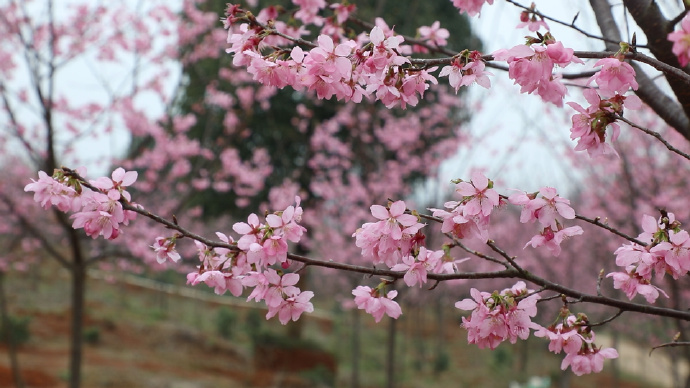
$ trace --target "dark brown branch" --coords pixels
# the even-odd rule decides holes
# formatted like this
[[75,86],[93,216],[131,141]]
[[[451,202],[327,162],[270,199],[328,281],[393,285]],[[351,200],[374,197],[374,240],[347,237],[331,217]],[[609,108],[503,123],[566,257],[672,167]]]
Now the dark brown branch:
[[641,241],[626,234],[601,222],[599,217],[592,219],[580,215],[576,215],[575,218],[589,223],[602,228],[629,241],[637,244],[642,246],[646,246],[648,244],[641,242]]

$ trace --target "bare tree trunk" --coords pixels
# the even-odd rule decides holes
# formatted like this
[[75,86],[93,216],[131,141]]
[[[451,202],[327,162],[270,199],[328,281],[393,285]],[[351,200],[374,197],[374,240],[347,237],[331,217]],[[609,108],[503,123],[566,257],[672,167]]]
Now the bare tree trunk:
[[5,339],[8,345],[8,353],[10,361],[11,370],[13,377],[14,383],[17,388],[24,388],[24,383],[21,374],[18,361],[16,344],[15,343],[15,338],[12,332],[13,328],[10,319],[7,305],[7,301],[5,291],[5,273],[0,271],[0,319],[5,332]]
[[81,255],[81,251],[77,248],[79,254],[75,255],[71,274],[72,276],[72,291],[71,338],[70,363],[69,388],[79,388],[81,381],[81,368],[83,351],[82,347],[83,343],[83,324],[86,278],[86,264]]
[[397,325],[396,324],[397,320],[389,317],[388,342],[388,348],[386,364],[386,378],[387,382],[386,387],[389,388],[395,388],[395,345],[397,334],[396,329]]
[[359,369],[360,347],[361,321],[359,311],[358,309],[352,309],[352,315],[353,319],[352,324],[352,367],[351,384],[351,388],[359,388]]
[[[612,388],[620,388],[620,364],[618,358],[614,358],[612,361],[612,377],[613,379],[612,384]],[[612,336],[612,347],[615,349],[619,349],[620,336],[618,330],[613,330],[611,334]]]

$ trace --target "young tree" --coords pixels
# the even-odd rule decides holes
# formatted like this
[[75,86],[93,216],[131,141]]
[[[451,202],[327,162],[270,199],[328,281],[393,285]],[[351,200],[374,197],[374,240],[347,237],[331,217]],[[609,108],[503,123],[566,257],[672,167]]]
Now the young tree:
[[[355,243],[370,265],[355,265],[332,260],[329,251],[322,260],[288,253],[288,242],[299,242],[303,235],[301,200],[261,219],[252,213],[247,221],[233,225],[239,240],[218,232],[219,242],[203,237],[175,219],[167,220],[131,203],[122,170],[112,177],[89,181],[76,171],[65,168],[26,187],[40,201],[75,209],[87,233],[112,238],[112,230],[120,230],[124,212],[139,213],[171,229],[171,234],[158,237],[154,246],[159,259],[177,261],[176,243],[185,237],[194,240],[200,252],[200,267],[187,276],[191,284],[206,283],[220,292],[242,293],[243,287],[254,288],[248,298],[265,301],[270,313],[285,323],[313,310],[313,293],[296,288],[299,275],[284,269],[318,266],[385,277],[379,284],[357,286],[352,292],[357,306],[380,320],[386,315],[396,319],[402,313],[394,291],[385,291],[393,281],[412,287],[459,279],[520,279],[511,287],[489,293],[472,287],[471,296],[455,303],[456,308],[472,313],[462,321],[470,342],[493,349],[508,339],[512,344],[531,335],[549,339],[549,351],[566,354],[561,366],[578,375],[601,371],[605,359],[619,357],[616,349],[597,346],[594,330],[627,312],[690,321],[686,306],[659,307],[653,304],[666,293],[658,279],[682,280],[690,269],[690,240],[669,200],[645,187],[655,206],[669,206],[658,214],[645,214],[641,221],[642,233],[635,237],[622,225],[578,212],[553,187],[501,196],[491,180],[479,172],[455,183],[457,197],[429,215],[411,209],[398,198],[369,207],[373,218],[354,233]],[[320,27],[320,35],[311,41],[301,38],[302,32],[274,17],[263,19],[237,5],[228,4],[225,21],[234,65],[246,67],[253,79],[265,85],[315,93],[318,98],[343,100],[355,103],[377,100],[388,108],[416,106],[441,77],[447,77],[451,88],[490,86],[488,67],[506,72],[523,93],[538,95],[544,103],[563,108],[568,87],[562,80],[569,79],[578,84],[570,90],[581,94],[587,103],[568,101],[567,108],[572,115],[571,138],[577,142],[574,151],[587,151],[590,163],[606,165],[613,157],[633,158],[631,150],[621,156],[614,146],[622,129],[620,123],[655,138],[686,164],[690,156],[659,133],[624,116],[624,110],[648,109],[686,140],[690,139],[690,104],[688,63],[690,56],[690,6],[673,2],[625,0],[618,15],[606,0],[589,1],[602,33],[580,29],[576,14],[569,23],[541,14],[535,5],[528,6],[509,0],[516,8],[516,22],[532,31],[525,43],[486,54],[468,50],[453,52],[445,49],[438,24],[420,31],[421,40],[402,36],[379,25],[364,25],[365,33],[351,36],[339,27],[352,11],[348,4],[328,5],[319,1],[293,1],[299,8],[290,16],[304,24]],[[615,241],[616,252],[601,253],[619,268],[593,277],[593,287],[583,290],[562,284],[548,263],[526,260],[536,248],[580,267],[579,257],[567,257],[565,249],[572,241],[592,242],[578,223],[589,224]],[[518,256],[492,237],[492,217],[502,205],[520,208],[519,223],[534,224],[535,235],[527,242],[525,253]],[[603,51],[576,51],[549,32],[549,23],[564,25],[602,43]],[[439,251],[426,246],[423,222],[438,222],[448,241]],[[611,317],[595,323],[579,310],[582,303],[618,310]],[[458,11],[474,16],[495,1],[453,0]],[[531,321],[545,302],[558,305],[556,316],[546,327]],[[637,24],[634,36],[623,43],[617,21],[628,16]],[[600,287],[611,282],[626,295],[622,298],[606,296]],[[434,58],[419,58],[405,41],[440,55]],[[459,250],[480,258],[481,265],[457,262]],[[80,203],[90,203],[104,213],[94,214]],[[675,338],[662,346],[680,346],[688,344]],[[467,240],[481,243],[484,249],[469,248]],[[394,132],[381,136],[388,141],[396,140]],[[628,174],[635,177],[637,164],[631,164]],[[639,293],[647,302],[631,301]],[[331,10],[336,14],[331,18],[321,16]],[[581,67],[588,58],[593,68]]]

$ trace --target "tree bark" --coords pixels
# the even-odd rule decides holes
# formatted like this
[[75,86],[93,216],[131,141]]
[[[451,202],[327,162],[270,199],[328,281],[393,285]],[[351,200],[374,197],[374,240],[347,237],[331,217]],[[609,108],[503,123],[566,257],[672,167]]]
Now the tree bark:
[[386,381],[387,379],[386,388],[394,388],[396,383],[395,382],[395,344],[397,336],[397,320],[392,318],[388,318],[389,322],[387,351],[386,368]]
[[86,277],[86,268],[87,264],[83,257],[80,245],[76,233],[74,239],[72,240],[73,260],[71,271],[72,279],[71,310],[71,336],[69,388],[79,388],[81,383],[81,376],[83,349],[83,321],[85,301]]
[[8,354],[10,361],[11,372],[12,372],[14,383],[17,388],[24,388],[24,383],[22,378],[17,355],[17,344],[15,344],[15,339],[12,332],[12,324],[10,320],[5,289],[5,273],[0,271],[0,317],[2,325],[5,330],[5,335],[8,347]]
[[359,370],[360,348],[361,320],[359,310],[355,308],[356,309],[352,309],[352,315],[353,319],[352,324],[352,361],[351,388],[359,388]]

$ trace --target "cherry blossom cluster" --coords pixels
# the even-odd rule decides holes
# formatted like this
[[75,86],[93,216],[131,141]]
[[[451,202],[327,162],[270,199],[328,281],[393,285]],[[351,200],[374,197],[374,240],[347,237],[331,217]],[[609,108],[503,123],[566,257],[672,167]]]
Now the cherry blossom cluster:
[[467,52],[467,50],[453,60],[452,65],[443,67],[439,75],[441,77],[448,76],[450,85],[454,88],[457,93],[461,86],[468,86],[475,83],[487,89],[491,87],[490,79],[487,76],[493,74],[485,70],[485,64],[478,51]]
[[522,210],[520,218],[520,223],[533,223],[537,220],[542,229],[540,233],[534,236],[525,246],[525,248],[530,245],[534,248],[543,247],[547,248],[552,255],[559,256],[561,249],[560,245],[566,238],[583,234],[582,228],[578,226],[564,227],[559,218],[571,220],[575,218],[575,212],[570,206],[570,201],[559,196],[556,189],[549,187],[542,187],[539,192],[532,193],[518,192],[511,195],[508,199],[511,204],[521,206]]
[[[297,90],[314,91],[318,98],[360,102],[366,98],[381,101],[387,108],[416,106],[428,88],[438,80],[431,74],[438,68],[425,65],[425,61],[412,59],[409,55],[416,52],[426,52],[446,45],[449,34],[438,22],[419,28],[418,35],[422,43],[404,44],[405,39],[397,34],[380,18],[376,18],[376,25],[368,34],[361,34],[354,41],[346,37],[344,24],[355,10],[353,5],[346,3],[327,6],[324,1],[294,1],[301,8],[294,16],[306,24],[296,28],[278,20],[278,7],[266,7],[255,17],[237,5],[228,5],[224,25],[228,30],[228,52],[234,54],[233,64],[246,67],[253,79],[263,84],[283,88],[288,85]],[[538,36],[527,38],[527,42],[509,49],[499,49],[486,59],[478,52],[465,51],[435,63],[447,63],[437,76],[448,77],[450,86],[458,92],[460,87],[475,83],[486,88],[491,87],[490,72],[485,70],[487,60],[508,62],[508,75],[520,88],[520,92],[539,95],[542,100],[561,107],[567,90],[555,68],[585,63],[552,35],[543,17],[533,4],[521,13],[518,28],[526,27]],[[610,143],[606,141],[608,127],[611,141],[616,141],[620,130],[615,118],[623,114],[623,105],[630,109],[638,109],[642,104],[637,97],[623,95],[630,89],[636,90],[635,72],[624,56],[634,50],[628,43],[621,43],[621,50],[612,57],[599,60],[594,66],[601,68],[589,79],[588,84],[596,83],[598,93],[585,91],[585,98],[591,104],[586,109],[574,102],[567,103],[577,111],[572,117],[571,138],[577,141],[576,150],[587,150],[590,156],[617,154]],[[681,30],[668,34],[668,39],[674,43],[673,50],[683,67],[687,64],[690,53],[690,17],[685,16],[681,22]],[[493,4],[492,0],[452,0],[459,13],[477,16],[485,3]],[[300,38],[308,33],[305,27],[308,23],[322,28],[315,44]],[[334,12],[330,18],[317,15],[328,7]],[[544,34],[537,32],[541,27],[548,31]]]
[[686,66],[690,61],[690,12],[680,22],[681,30],[669,33],[667,37],[669,41],[673,42],[672,52],[676,55],[681,66]]
[[545,101],[561,107],[567,90],[565,86],[560,81],[560,75],[553,75],[554,66],[564,68],[572,63],[583,64],[585,63],[574,55],[574,49],[565,48],[561,42],[555,40],[549,32],[544,35],[534,38],[528,38],[527,44],[517,45],[510,49],[499,49],[492,54],[495,60],[507,61],[509,66],[509,78],[514,80],[514,83],[521,86],[520,93],[537,94]]
[[[67,174],[61,169],[55,169],[53,176],[48,176],[44,171],[39,171],[39,179],[25,186],[24,191],[29,192],[34,192],[34,200],[40,203],[44,209],[54,206],[62,212],[74,212],[70,217],[73,221],[72,228],[77,229],[83,228],[86,234],[94,239],[100,236],[111,240],[117,238],[121,232],[121,225],[126,225],[137,216],[135,212],[122,209],[121,199],[131,203],[131,196],[125,189],[136,181],[138,174],[134,171],[126,171],[122,168],[117,168],[110,177],[102,177],[88,182],[91,188],[85,186],[73,175]],[[82,168],[75,171],[79,175],[84,175],[86,171]]]
[[267,215],[263,224],[256,214],[251,214],[246,222],[238,222],[233,225],[233,230],[242,236],[236,241],[231,237],[219,232],[215,233],[225,246],[211,248],[195,239],[200,264],[198,270],[187,275],[188,284],[195,285],[203,283],[214,289],[215,293],[220,295],[228,291],[235,296],[240,296],[245,286],[254,288],[246,300],[264,301],[268,309],[267,320],[277,315],[282,324],[299,319],[303,312],[313,312],[313,305],[310,301],[314,295],[312,291],[301,291],[296,285],[300,278],[298,274],[282,272],[290,267],[287,256],[288,248],[288,241],[298,243],[306,229],[300,225],[303,210],[300,206],[300,197],[295,197],[296,205],[290,205],[285,210]]
[[[447,39],[451,36],[448,30],[444,28],[440,27],[440,21],[436,21],[430,26],[423,26],[418,29],[419,38],[427,43],[427,44],[438,47],[442,47],[447,45]],[[413,45],[413,52],[426,53],[430,51],[426,47],[418,45]]]
[[449,210],[437,209],[430,209],[434,216],[443,219],[442,232],[451,234],[460,239],[471,237],[477,238],[483,242],[487,241],[489,237],[489,225],[491,212],[501,204],[500,196],[493,188],[493,182],[479,172],[474,172],[470,183],[460,180],[456,181],[456,192],[462,196],[462,200],[445,202],[444,207]]
[[460,13],[466,13],[471,17],[479,14],[485,2],[489,4],[489,5],[493,5],[493,0],[452,0],[454,6],[458,9]]
[[380,221],[363,224],[353,235],[356,239],[356,246],[362,249],[362,255],[365,259],[370,260],[375,264],[383,263],[390,267],[394,266],[404,257],[411,255],[414,250],[419,248],[425,237],[418,231],[425,225],[420,223],[418,217],[412,214],[406,214],[406,205],[404,201],[395,201],[387,208],[380,205],[372,205],[370,209],[373,216]]
[[612,348],[599,348],[594,344],[595,336],[585,314],[572,315],[567,308],[563,308],[556,322],[547,328],[535,324],[531,327],[536,330],[534,336],[550,339],[548,350],[558,355],[563,350],[566,354],[561,364],[561,369],[565,371],[569,366],[577,376],[602,372],[604,359],[613,359],[618,357],[618,352]]
[[[254,18],[237,7],[229,7],[226,22],[229,32],[227,41],[231,46],[227,51],[234,54],[233,65],[246,66],[253,79],[263,84],[282,88],[288,85],[297,90],[305,89],[316,92],[319,99],[329,99],[335,96],[339,100],[361,102],[363,97],[373,95],[388,107],[399,105],[404,109],[408,105],[415,106],[429,87],[428,83],[437,83],[436,78],[430,75],[436,68],[426,69],[410,67],[408,57],[400,55],[400,51],[410,51],[409,45],[405,50],[400,46],[404,39],[385,26],[375,26],[367,36],[360,37],[358,41],[350,40],[335,42],[331,36],[322,33],[317,39],[318,45],[307,52],[297,45],[289,51],[275,47],[275,51],[267,55],[261,54],[261,48],[269,44],[264,39],[279,30],[267,29],[259,18]],[[437,28],[438,37],[428,37],[438,42],[445,35]],[[248,20],[235,29],[232,23],[240,20]]]
[[571,139],[577,139],[576,151],[586,150],[591,157],[609,154],[618,155],[614,148],[606,140],[606,129],[611,128],[611,141],[616,141],[620,133],[620,128],[616,121],[618,116],[622,116],[624,103],[627,109],[640,109],[642,105],[641,100],[635,95],[624,96],[619,93],[610,98],[602,100],[595,89],[586,89],[583,93],[590,106],[586,109],[574,102],[567,103],[578,112],[572,116]]
[[492,293],[482,292],[472,287],[470,292],[471,298],[465,299],[456,303],[455,308],[472,312],[469,319],[463,317],[462,327],[468,331],[468,342],[475,344],[481,349],[487,348],[494,349],[504,341],[508,340],[514,344],[518,338],[525,340],[529,337],[530,330],[539,326],[530,321],[537,313],[536,303],[541,297],[527,288],[525,282],[519,281],[511,288],[500,292],[496,291]]
[[372,315],[378,324],[385,314],[392,318],[396,319],[403,313],[398,303],[392,300],[397,296],[397,291],[393,290],[386,292],[384,287],[389,283],[384,281],[379,284],[376,288],[372,289],[367,286],[358,286],[351,292],[355,296],[354,301],[358,308]]
[[[454,260],[447,249],[435,251],[428,249],[424,245],[425,236],[419,230],[426,225],[421,223],[417,215],[410,213],[406,213],[406,205],[404,201],[396,201],[389,204],[388,208],[380,205],[371,205],[371,214],[380,221],[364,224],[353,235],[356,239],[356,246],[362,249],[362,256],[375,264],[384,264],[394,271],[405,272],[403,279],[406,285],[410,287],[417,285],[421,286],[426,283],[428,273],[454,273],[458,270],[456,265],[468,259]],[[396,319],[401,313],[400,308],[392,299],[398,294],[394,291],[384,292],[387,282],[382,282],[374,289],[364,286],[359,286],[353,292],[358,307],[373,315],[378,322],[384,313]]]
[[612,277],[614,281],[614,287],[625,292],[627,297],[631,299],[639,293],[650,303],[654,303],[661,293],[668,298],[666,293],[658,287],[651,284],[652,274],[656,274],[657,279],[662,279],[667,272],[675,279],[679,279],[687,274],[690,269],[690,234],[681,228],[673,213],[663,213],[658,220],[651,216],[644,215],[642,221],[643,232],[636,239],[648,245],[642,245],[635,243],[625,244],[615,251],[616,259],[616,265],[623,267],[624,271],[608,273],[607,277]]
[[548,31],[549,27],[542,16],[536,12],[536,7],[535,3],[532,3],[529,10],[525,10],[521,12],[520,17],[520,22],[516,28],[528,28],[529,31],[534,32],[538,31],[541,27]]

